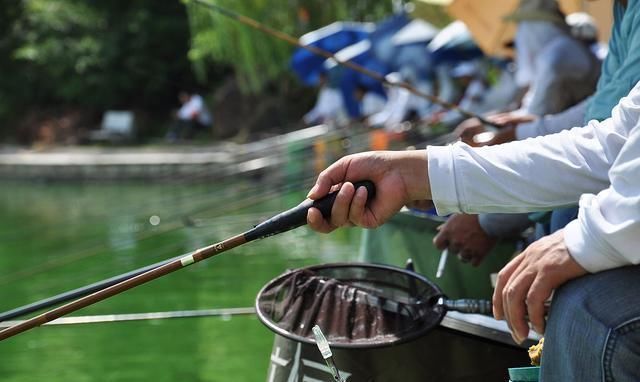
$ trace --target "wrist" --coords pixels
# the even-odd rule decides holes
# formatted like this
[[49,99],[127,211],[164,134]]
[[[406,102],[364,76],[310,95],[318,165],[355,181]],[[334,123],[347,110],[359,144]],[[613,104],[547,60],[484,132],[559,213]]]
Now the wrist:
[[428,173],[427,154],[426,150],[412,150],[410,151],[403,152],[403,163],[400,167],[401,175],[404,180],[408,199],[406,202],[417,200],[431,199],[431,194],[429,184]]

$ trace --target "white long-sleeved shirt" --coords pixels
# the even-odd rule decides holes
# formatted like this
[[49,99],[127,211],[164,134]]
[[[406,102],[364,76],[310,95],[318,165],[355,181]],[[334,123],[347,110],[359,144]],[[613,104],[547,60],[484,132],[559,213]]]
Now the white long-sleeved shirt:
[[178,117],[179,119],[188,121],[194,119],[195,119],[200,123],[204,125],[208,125],[212,123],[212,118],[210,113],[206,107],[203,98],[199,95],[193,94],[187,102],[182,105],[178,112]]
[[442,215],[455,212],[477,213],[484,212],[519,212],[540,211],[571,204],[580,199],[579,217],[565,228],[565,242],[569,251],[576,261],[591,273],[632,264],[640,264],[640,251],[636,250],[640,243],[640,82],[632,90],[612,111],[612,117],[602,122],[592,121],[585,127],[568,130],[559,133],[496,146],[473,148],[461,143],[440,147],[432,146],[428,148],[428,165],[431,190],[438,213]]

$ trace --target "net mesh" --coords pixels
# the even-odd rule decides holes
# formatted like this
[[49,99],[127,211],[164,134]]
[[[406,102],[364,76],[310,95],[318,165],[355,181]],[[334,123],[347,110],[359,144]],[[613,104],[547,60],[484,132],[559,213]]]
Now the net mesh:
[[373,344],[392,343],[417,333],[425,331],[438,324],[444,312],[434,304],[440,294],[439,290],[431,284],[406,272],[366,266],[346,266],[332,267],[328,266],[324,268],[310,268],[293,271],[267,285],[258,298],[258,307],[263,318],[280,328],[295,335],[312,339],[313,335],[311,330],[314,325],[319,325],[331,343],[338,344]]

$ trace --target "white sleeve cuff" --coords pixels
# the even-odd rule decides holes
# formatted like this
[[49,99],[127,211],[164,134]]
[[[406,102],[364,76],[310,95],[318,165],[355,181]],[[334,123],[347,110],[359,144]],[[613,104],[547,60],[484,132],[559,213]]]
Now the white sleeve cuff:
[[453,213],[460,212],[460,207],[455,179],[453,154],[452,145],[446,146],[431,146],[427,147],[428,164],[428,172],[432,198],[437,212],[441,216]]
[[584,195],[581,199],[579,215],[577,219],[569,223],[564,229],[564,239],[566,247],[573,258],[585,269],[591,273],[593,273],[629,265],[623,258],[610,255],[611,250],[607,244],[599,237],[602,235],[590,228],[589,220],[586,216],[585,210],[586,204],[590,203],[596,197],[593,195]]

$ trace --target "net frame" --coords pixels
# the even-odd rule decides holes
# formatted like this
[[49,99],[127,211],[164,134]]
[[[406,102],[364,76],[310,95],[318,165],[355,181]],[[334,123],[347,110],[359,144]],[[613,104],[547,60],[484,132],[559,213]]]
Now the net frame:
[[[420,326],[395,336],[380,337],[373,341],[350,341],[336,340],[331,332],[326,332],[328,341],[332,347],[352,349],[357,348],[376,348],[396,345],[414,340],[426,334],[440,324],[446,313],[445,308],[437,304],[438,299],[445,296],[439,287],[425,277],[409,270],[387,265],[356,263],[335,263],[331,264],[316,265],[288,271],[274,279],[264,286],[257,295],[255,307],[258,317],[268,328],[277,334],[294,341],[310,344],[314,344],[313,336],[302,336],[280,326],[271,318],[271,311],[265,311],[265,296],[300,272],[309,271],[321,276],[348,282],[359,289],[371,292],[376,292],[376,288],[371,288],[372,281],[378,286],[377,291],[384,290],[382,294],[386,304],[395,302],[390,297],[402,300],[401,304],[412,301],[427,304],[429,309],[425,309],[431,316]],[[358,276],[373,274],[385,275],[375,280],[369,280]],[[394,291],[400,293],[395,295],[388,291]]]

